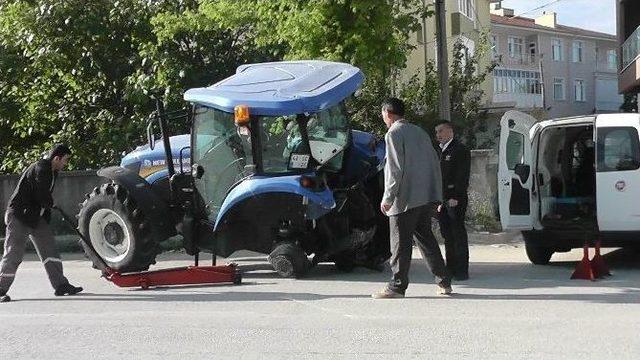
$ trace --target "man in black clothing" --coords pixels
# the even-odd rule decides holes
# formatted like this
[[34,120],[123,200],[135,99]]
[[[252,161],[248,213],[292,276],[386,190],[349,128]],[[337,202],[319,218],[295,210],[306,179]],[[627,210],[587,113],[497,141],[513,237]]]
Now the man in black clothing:
[[50,220],[53,203],[52,192],[58,172],[64,169],[71,154],[70,148],[62,144],[57,144],[51,150],[48,156],[30,165],[22,175],[9,201],[4,219],[7,226],[4,247],[4,253],[0,262],[0,302],[7,302],[11,300],[7,293],[15,277],[16,272],[23,259],[27,238],[31,239],[42,262],[57,296],[77,294],[84,289],[80,287],[71,286],[63,274],[62,262],[56,248],[53,234],[48,224]]
[[469,260],[468,239],[464,221],[468,203],[467,189],[469,185],[470,169],[470,151],[454,135],[453,125],[445,121],[439,123],[436,127],[436,137],[440,145],[441,153],[441,169],[443,180],[443,203],[439,208],[439,220],[441,233],[445,240],[446,264],[454,279],[459,280],[465,280],[469,278],[468,267]]

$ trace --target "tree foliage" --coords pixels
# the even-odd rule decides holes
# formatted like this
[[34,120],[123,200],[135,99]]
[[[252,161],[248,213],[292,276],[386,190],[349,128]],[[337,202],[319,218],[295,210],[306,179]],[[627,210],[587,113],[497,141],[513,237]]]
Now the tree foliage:
[[[466,144],[472,148],[485,144],[478,144],[476,134],[486,131],[486,116],[481,109],[481,101],[484,94],[480,86],[497,65],[493,62],[484,68],[481,64],[489,49],[486,35],[483,35],[477,45],[475,53],[469,55],[467,47],[460,41],[455,42],[453,46],[453,55],[450,67],[450,98],[451,120]],[[421,81],[417,75],[401,86],[399,94],[407,103],[407,118],[420,125],[430,132],[433,132],[434,125],[441,120],[439,116],[439,98],[440,90],[438,74],[434,62],[427,63],[425,79]]]
[[[420,0],[153,0],[4,0],[0,7],[0,172],[17,172],[40,155],[55,142],[67,142],[75,152],[71,166],[77,169],[94,168],[118,162],[122,152],[131,149],[142,141],[147,118],[155,110],[155,99],[163,100],[167,111],[185,107],[182,97],[186,89],[210,85],[234,72],[237,66],[244,63],[290,59],[321,59],[347,62],[362,68],[368,80],[350,104],[356,126],[370,131],[383,132],[379,109],[381,100],[395,92],[406,98],[411,108],[411,116],[424,125],[437,114],[437,77],[432,65],[423,83],[416,77],[406,84],[397,84],[395,76],[405,65],[410,46],[408,36],[417,30],[422,17],[432,16],[432,11]],[[464,122],[475,112],[476,97],[471,96],[480,79],[477,73],[454,72],[452,78],[452,96]],[[182,123],[176,127],[186,132],[188,124]]]
[[114,1],[54,0],[22,1],[4,1],[0,6],[0,131],[2,139],[0,172],[15,172],[39,156],[55,142],[68,142],[77,156],[72,157],[72,166],[76,168],[93,168],[119,162],[121,152],[140,144],[148,116],[155,108],[154,98],[159,98],[167,104],[169,110],[184,106],[181,100],[185,88],[208,85],[233,73],[238,63],[271,60],[270,49],[264,50],[252,43],[252,38],[241,29],[224,28],[198,13],[199,1],[177,0],[156,1],[122,0]]

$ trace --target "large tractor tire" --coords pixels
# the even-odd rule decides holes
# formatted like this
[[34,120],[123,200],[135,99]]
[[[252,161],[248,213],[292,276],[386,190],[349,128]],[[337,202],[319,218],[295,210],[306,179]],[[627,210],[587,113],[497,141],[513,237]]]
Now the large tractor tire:
[[[113,183],[109,183],[96,188],[90,193],[82,204],[78,220],[78,229],[91,244],[96,253],[100,256],[109,267],[120,272],[130,272],[147,270],[151,264],[155,264],[155,259],[160,250],[158,242],[153,239],[151,226],[134,199],[130,197],[125,188]],[[86,245],[82,243],[86,253]]]
[[293,278],[292,277],[298,278],[303,276],[307,272],[310,267],[310,263],[303,249],[296,243],[288,241],[282,241],[275,246],[268,258],[274,269],[281,277]]

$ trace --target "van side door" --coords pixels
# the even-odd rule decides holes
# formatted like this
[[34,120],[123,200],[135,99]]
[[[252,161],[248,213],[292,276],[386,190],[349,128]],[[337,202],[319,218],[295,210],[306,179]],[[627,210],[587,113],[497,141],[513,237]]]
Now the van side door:
[[500,218],[503,229],[512,229],[527,230],[533,228],[533,220],[531,208],[531,193],[534,179],[533,172],[532,150],[530,132],[537,120],[529,115],[518,111],[507,111],[501,119],[498,176],[498,193],[500,213]]
[[596,117],[596,197],[598,225],[601,231],[640,231],[640,206],[638,202],[640,198],[640,114],[603,114]]

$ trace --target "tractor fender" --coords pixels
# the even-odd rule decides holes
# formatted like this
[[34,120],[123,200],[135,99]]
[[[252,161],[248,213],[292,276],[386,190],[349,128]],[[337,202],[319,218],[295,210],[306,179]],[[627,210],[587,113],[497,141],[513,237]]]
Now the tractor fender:
[[306,215],[308,219],[313,220],[318,218],[330,212],[336,205],[332,191],[328,187],[321,191],[316,191],[303,187],[300,182],[302,175],[292,175],[290,176],[280,176],[276,177],[258,176],[253,177],[244,181],[230,191],[226,197],[216,217],[214,229],[215,232],[229,210],[237,204],[250,197],[268,193],[288,193],[300,195],[306,204]]
[[117,166],[113,166],[98,170],[97,175],[111,180],[117,184],[125,188],[145,215],[150,219],[153,225],[152,230],[154,234],[160,241],[176,234],[175,224],[170,212],[169,204],[155,193],[152,189],[150,184],[136,173],[128,169]]

